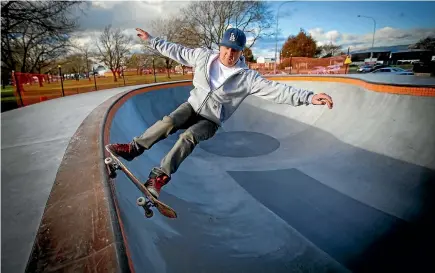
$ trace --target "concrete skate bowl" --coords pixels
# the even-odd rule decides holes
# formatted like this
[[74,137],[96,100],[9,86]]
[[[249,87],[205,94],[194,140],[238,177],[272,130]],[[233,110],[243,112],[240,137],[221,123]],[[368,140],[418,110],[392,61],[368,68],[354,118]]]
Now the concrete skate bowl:
[[[335,104],[333,110],[318,106],[305,106],[295,107],[273,103],[256,97],[248,97],[212,139],[202,142],[182,164],[162,193],[161,199],[177,211],[179,219],[168,219],[156,212],[152,219],[145,218],[143,210],[134,203],[141,194],[121,172],[114,182],[114,197],[131,268],[135,272],[423,272],[434,271],[433,251],[435,160],[435,94],[433,86],[423,88],[372,84],[358,79],[322,78],[275,78],[293,86],[331,94]],[[187,99],[192,86],[190,82],[165,85],[131,92],[118,100],[110,109],[105,125],[105,143],[126,142],[141,134],[155,122],[175,109]],[[127,164],[139,178],[145,181],[151,168],[157,165],[177,140],[182,130],[156,144],[137,159]],[[402,94],[411,91],[419,96]]]
[[[285,78],[272,78],[298,87],[331,94],[335,103],[333,110],[323,106],[292,106],[277,104],[252,96],[247,98],[213,138],[200,144],[182,164],[162,193],[160,198],[178,212],[178,219],[167,219],[156,211],[151,219],[145,218],[143,210],[135,204],[141,193],[121,172],[115,180],[109,180],[103,163],[105,143],[129,142],[186,100],[192,87],[191,81],[145,86],[113,96],[92,111],[70,140],[50,193],[27,267],[26,272],[335,272],[434,272],[433,249],[434,241],[434,171],[435,85],[422,81],[417,85],[408,85],[405,79],[418,79],[413,77],[400,77],[394,80],[395,84],[380,84],[355,77],[300,76]],[[177,140],[182,130],[156,144],[139,158],[125,164],[144,182],[151,168],[156,166]]]

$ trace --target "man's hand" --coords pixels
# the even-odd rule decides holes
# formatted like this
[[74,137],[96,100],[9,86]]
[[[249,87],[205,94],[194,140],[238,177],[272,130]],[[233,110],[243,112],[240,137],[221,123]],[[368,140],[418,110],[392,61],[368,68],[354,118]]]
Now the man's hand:
[[136,32],[137,30],[138,32],[137,36],[141,39],[145,41],[147,41],[149,39],[150,35],[145,31],[139,28],[136,28]]
[[328,95],[324,93],[320,93],[313,96],[312,100],[312,104],[315,105],[323,105],[327,104],[330,110],[331,108],[332,110],[333,104],[332,98]]

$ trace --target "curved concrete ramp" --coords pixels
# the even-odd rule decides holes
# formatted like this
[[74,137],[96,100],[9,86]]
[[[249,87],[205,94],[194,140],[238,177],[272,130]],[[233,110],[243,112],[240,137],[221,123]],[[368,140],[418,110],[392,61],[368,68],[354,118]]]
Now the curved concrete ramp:
[[[288,84],[331,94],[335,103],[333,111],[326,107],[278,105],[255,97],[248,97],[229,121],[222,127],[214,138],[200,144],[184,162],[162,194],[161,199],[177,211],[179,219],[166,219],[158,213],[151,219],[144,218],[142,209],[136,206],[135,201],[141,194],[121,172],[115,182],[116,201],[133,271],[138,272],[405,272],[433,272],[434,219],[435,147],[435,98],[428,96],[407,96],[369,91],[355,84],[334,82],[287,81]],[[192,86],[188,83],[181,83],[145,93],[132,92],[116,103],[106,123],[106,142],[128,142],[187,99]],[[145,180],[151,168],[156,166],[173,145],[181,132],[177,132],[154,146],[142,156],[127,164],[140,179]]]

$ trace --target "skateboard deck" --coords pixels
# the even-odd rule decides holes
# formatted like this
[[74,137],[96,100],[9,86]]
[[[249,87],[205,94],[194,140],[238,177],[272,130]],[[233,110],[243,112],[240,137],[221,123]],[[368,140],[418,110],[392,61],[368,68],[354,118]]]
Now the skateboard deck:
[[155,198],[147,189],[132,173],[121,161],[117,156],[110,151],[106,145],[106,150],[110,155],[110,157],[105,158],[105,164],[108,169],[109,177],[114,178],[116,177],[116,170],[122,170],[127,176],[146,197],[139,197],[136,203],[140,206],[145,210],[145,215],[148,219],[153,216],[153,212],[150,207],[156,207],[161,214],[169,218],[177,218],[176,212],[169,206]]

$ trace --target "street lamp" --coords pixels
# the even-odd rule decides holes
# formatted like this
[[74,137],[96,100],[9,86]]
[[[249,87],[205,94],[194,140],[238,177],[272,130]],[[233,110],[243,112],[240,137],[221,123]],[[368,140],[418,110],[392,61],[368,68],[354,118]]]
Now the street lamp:
[[372,19],[374,24],[373,36],[372,43],[372,48],[371,52],[370,61],[372,61],[373,55],[374,45],[374,41],[376,26],[376,22],[374,18],[372,17],[360,15],[357,15],[357,17],[362,17]]
[[154,56],[152,59],[153,67],[153,71],[155,83],[156,83],[156,76],[155,69]]
[[275,49],[275,55],[274,70],[274,74],[276,74],[277,58],[277,38],[278,28],[278,24],[279,12],[282,6],[287,3],[293,2],[295,1],[288,1],[281,3],[279,7],[278,8],[276,18],[276,23],[275,40],[276,44]]

